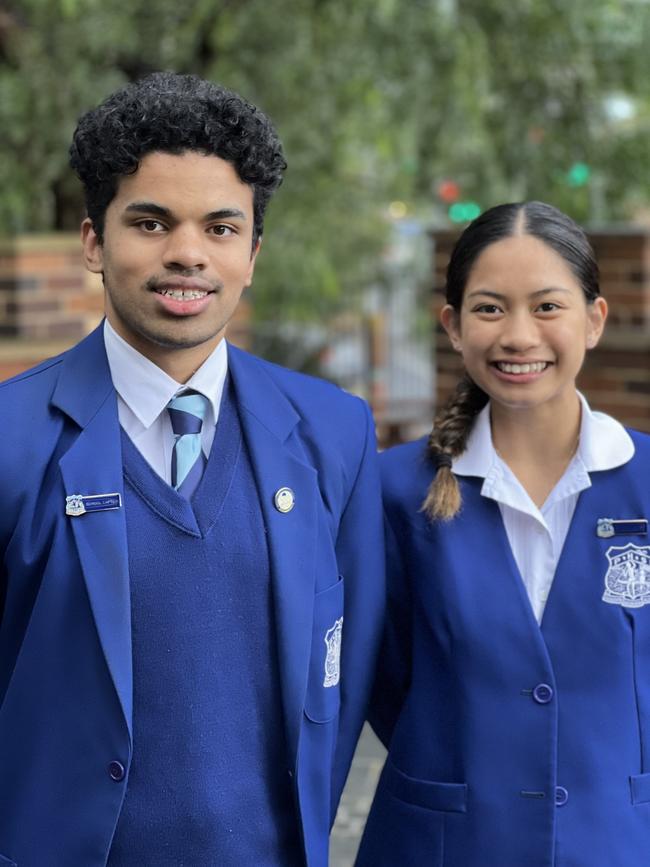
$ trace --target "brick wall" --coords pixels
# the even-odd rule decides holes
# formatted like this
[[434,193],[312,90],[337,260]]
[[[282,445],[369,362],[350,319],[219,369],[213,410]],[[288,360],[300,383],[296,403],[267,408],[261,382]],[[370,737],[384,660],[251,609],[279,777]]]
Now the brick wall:
[[79,236],[75,232],[50,235],[32,235],[20,236],[0,242],[0,336],[27,341],[74,341],[86,334],[100,318],[103,305],[102,279],[83,268]]
[[[77,233],[58,233],[45,235],[25,235],[0,241],[0,381],[63,351],[89,333],[99,322],[103,314],[103,290],[101,277],[86,270],[82,262],[80,238]],[[243,300],[229,328],[229,340],[241,346],[247,346],[250,309],[248,301]]]
[[[610,313],[605,333],[598,347],[588,353],[578,384],[594,408],[611,414],[627,425],[650,432],[650,230],[642,227],[615,231],[594,231],[589,234],[600,265],[602,293],[609,303]],[[438,314],[444,302],[445,272],[450,253],[457,236],[456,232],[444,230],[432,233],[434,245],[434,288],[432,307],[436,331],[437,405],[446,399],[456,383],[462,369],[459,355],[452,350],[446,335],[438,323]]]

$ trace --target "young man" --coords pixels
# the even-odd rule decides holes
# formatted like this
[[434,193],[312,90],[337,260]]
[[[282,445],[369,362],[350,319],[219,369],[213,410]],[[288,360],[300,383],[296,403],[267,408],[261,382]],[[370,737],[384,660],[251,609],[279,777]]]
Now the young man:
[[236,95],[193,76],[155,74],[116,93],[80,120],[71,149],[72,164],[84,184],[88,215],[81,228],[86,267],[104,277],[107,320],[79,346],[0,386],[0,415],[5,421],[0,463],[0,776],[0,864],[40,867],[169,867],[180,865],[326,867],[328,834],[363,718],[383,606],[383,563],[373,427],[367,406],[330,385],[271,365],[225,344],[224,333],[244,288],[250,284],[260,246],[264,209],[285,168],[280,144],[267,117]]

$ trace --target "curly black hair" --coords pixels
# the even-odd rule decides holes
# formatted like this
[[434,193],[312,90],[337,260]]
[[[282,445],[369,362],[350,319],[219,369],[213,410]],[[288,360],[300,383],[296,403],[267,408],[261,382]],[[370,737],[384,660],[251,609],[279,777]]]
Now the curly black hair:
[[286,165],[279,139],[269,119],[258,109],[233,92],[193,75],[159,71],[130,84],[112,94],[102,103],[82,116],[75,131],[70,149],[70,163],[83,184],[87,212],[99,241],[103,242],[105,211],[116,194],[120,177],[136,172],[141,159],[151,152],[181,154],[187,150],[220,157],[233,165],[241,181],[250,185],[253,191],[254,214],[253,241],[254,246],[262,234],[265,209],[272,194],[280,186]]

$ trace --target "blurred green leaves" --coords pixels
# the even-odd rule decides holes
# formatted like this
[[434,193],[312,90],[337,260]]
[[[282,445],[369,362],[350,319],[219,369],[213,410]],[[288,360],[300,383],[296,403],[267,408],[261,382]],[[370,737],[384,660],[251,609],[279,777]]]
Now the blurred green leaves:
[[[501,201],[542,197],[584,222],[623,220],[650,207],[650,3],[639,0],[524,0],[514,4],[508,0],[349,0],[195,0],[185,5],[173,0],[14,0],[0,14],[0,231],[5,233],[75,227],[82,216],[78,187],[67,166],[67,147],[78,116],[122,83],[155,69],[195,72],[237,90],[272,116],[284,142],[289,165],[285,183],[270,206],[254,288],[255,310],[261,317],[306,319],[350,305],[363,288],[379,280],[390,224],[385,212],[391,200],[405,201],[410,215],[428,221],[447,218],[435,194],[441,180],[450,178],[462,188],[462,198],[484,208]],[[634,110],[624,120],[607,114],[608,95],[623,94]],[[566,180],[574,165],[588,165],[591,175],[578,187]]]

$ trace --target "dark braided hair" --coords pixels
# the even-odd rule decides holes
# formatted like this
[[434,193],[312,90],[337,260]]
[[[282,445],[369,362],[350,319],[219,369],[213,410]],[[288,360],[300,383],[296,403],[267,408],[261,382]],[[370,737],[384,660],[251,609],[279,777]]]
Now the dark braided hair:
[[280,186],[286,165],[279,139],[269,119],[260,111],[233,92],[193,75],[160,72],[152,74],[113,93],[101,104],[80,118],[70,149],[70,163],[84,185],[87,212],[99,241],[103,242],[105,211],[116,194],[120,177],[136,172],[141,160],[152,151],[179,155],[188,150],[217,156],[233,164],[240,180],[253,188],[253,246],[261,236],[265,209],[272,194]]
[[[587,303],[593,303],[600,294],[598,266],[591,246],[583,230],[571,219],[553,206],[540,202],[504,204],[489,209],[467,226],[454,246],[447,270],[446,289],[446,301],[460,315],[464,292],[471,270],[481,253],[491,244],[516,234],[526,234],[537,238],[558,253],[574,273],[583,290]],[[452,460],[465,450],[476,416],[487,403],[490,398],[466,373],[447,403],[436,416],[427,447],[427,455],[436,470],[422,508],[431,519],[449,520],[455,516],[461,507],[461,497],[458,483],[451,469]]]

